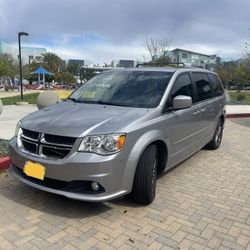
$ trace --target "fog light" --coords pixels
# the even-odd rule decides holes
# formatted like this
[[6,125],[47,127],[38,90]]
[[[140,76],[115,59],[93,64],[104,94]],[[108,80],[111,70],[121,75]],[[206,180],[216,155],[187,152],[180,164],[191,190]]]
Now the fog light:
[[97,182],[93,182],[92,181],[91,186],[94,191],[98,191],[99,189],[99,184]]

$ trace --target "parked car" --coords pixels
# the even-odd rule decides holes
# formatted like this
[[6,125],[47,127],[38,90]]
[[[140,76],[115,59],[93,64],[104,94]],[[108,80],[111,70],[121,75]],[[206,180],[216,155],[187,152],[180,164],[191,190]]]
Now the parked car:
[[205,146],[213,150],[219,148],[222,138],[225,119],[225,93],[218,75],[207,70],[195,68],[142,68],[107,71],[96,76],[87,82],[73,93],[66,101],[59,103],[30,114],[18,123],[15,136],[10,142],[10,155],[12,162],[10,173],[16,178],[29,185],[42,190],[61,195],[74,199],[89,201],[107,201],[130,193],[136,202],[144,204],[150,204],[155,199],[157,175],[166,172],[192,155]]

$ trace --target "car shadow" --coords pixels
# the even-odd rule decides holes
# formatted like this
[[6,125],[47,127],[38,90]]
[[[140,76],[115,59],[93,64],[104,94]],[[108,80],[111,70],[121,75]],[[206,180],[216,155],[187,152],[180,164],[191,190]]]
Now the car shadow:
[[68,218],[83,218],[90,217],[102,214],[114,209],[117,209],[117,212],[126,213],[129,208],[141,207],[141,205],[136,204],[127,196],[123,197],[107,202],[88,202],[75,200],[62,196],[46,192],[29,186],[10,177],[6,173],[6,178],[1,180],[0,196],[1,196],[16,204],[17,206],[21,205],[44,213],[63,217]]
[[20,205],[49,214],[54,215],[70,218],[81,218],[94,216],[99,214],[104,213],[112,209],[113,208],[104,203],[93,203],[74,200],[68,198],[63,196],[57,195],[36,189],[20,182],[9,177],[6,181],[10,183],[9,184],[0,189],[0,195],[13,202],[17,204],[17,207],[20,203]]

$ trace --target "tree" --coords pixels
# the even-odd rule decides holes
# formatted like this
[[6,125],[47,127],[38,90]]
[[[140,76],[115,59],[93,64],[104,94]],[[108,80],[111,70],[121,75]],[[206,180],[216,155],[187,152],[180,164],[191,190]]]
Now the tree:
[[249,58],[247,58],[242,61],[237,69],[237,78],[239,85],[240,83],[240,88],[244,87],[245,84],[249,84],[250,82],[250,62]]
[[171,64],[171,59],[170,57],[166,55],[162,55],[162,56],[153,60],[153,62],[159,65],[160,66],[162,65],[163,66],[167,64]]
[[105,62],[103,65],[103,67],[111,67],[111,64],[109,64]]
[[41,64],[37,62],[33,61],[33,62],[29,64],[25,64],[23,67],[23,74],[24,78],[30,81],[30,82],[35,81],[39,80],[38,79],[38,78],[37,74],[32,74],[31,76],[31,72],[35,71]]
[[75,76],[79,74],[79,70],[81,67],[82,66],[76,63],[68,63],[67,67],[67,71],[69,72]]
[[76,83],[76,79],[75,79],[74,75],[69,72],[58,72],[56,73],[54,78],[56,82],[67,84],[74,84]]
[[170,50],[169,49],[170,43],[171,45],[171,40],[170,40],[165,37],[160,38],[156,38],[150,37],[146,42],[146,47],[150,55],[151,59],[151,61],[153,61],[157,59],[166,57],[166,51]]
[[42,54],[43,60],[43,66],[49,71],[55,74],[58,72],[62,71],[65,67],[65,64],[63,60],[57,55],[55,53],[47,52]]
[[221,79],[224,86],[226,87],[231,84],[236,84],[237,82],[237,67],[238,67],[236,62],[232,61],[228,62],[224,62],[224,63],[217,66],[215,70],[217,72]]
[[231,85],[237,85],[238,89],[241,89],[245,87],[243,86],[250,83],[250,60],[246,58],[236,61],[224,62],[224,63],[217,66],[215,70],[219,75],[225,87],[227,87]]
[[80,71],[80,80],[85,82],[86,81],[90,80],[92,78],[96,75],[96,69],[90,68],[81,68]]
[[17,74],[18,76],[18,66],[17,62],[14,61],[13,57],[12,57],[9,55],[1,55],[0,58],[0,77],[4,77],[2,76],[14,78]]

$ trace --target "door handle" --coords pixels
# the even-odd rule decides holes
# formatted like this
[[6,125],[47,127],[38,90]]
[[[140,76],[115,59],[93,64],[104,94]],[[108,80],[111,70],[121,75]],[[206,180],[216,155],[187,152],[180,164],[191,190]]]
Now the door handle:
[[200,111],[198,110],[196,111],[195,112],[194,110],[193,115],[196,115],[200,113]]
[[205,109],[201,109],[201,111],[202,113],[206,111],[208,109],[203,108]]

